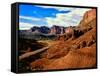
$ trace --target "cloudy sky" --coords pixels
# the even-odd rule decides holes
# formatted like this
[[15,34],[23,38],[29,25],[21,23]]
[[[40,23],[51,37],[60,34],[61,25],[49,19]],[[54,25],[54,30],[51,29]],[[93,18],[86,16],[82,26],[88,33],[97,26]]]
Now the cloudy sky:
[[46,6],[34,5],[27,5],[23,4],[25,5],[20,5],[19,8],[19,29],[22,30],[27,30],[34,26],[46,26],[51,27],[53,25],[57,25],[66,27],[69,26],[77,26],[80,21],[81,20],[83,15],[86,11],[91,10],[86,8],[81,8],[65,7],[58,7],[54,6],[56,7],[52,6],[54,7],[50,6]]

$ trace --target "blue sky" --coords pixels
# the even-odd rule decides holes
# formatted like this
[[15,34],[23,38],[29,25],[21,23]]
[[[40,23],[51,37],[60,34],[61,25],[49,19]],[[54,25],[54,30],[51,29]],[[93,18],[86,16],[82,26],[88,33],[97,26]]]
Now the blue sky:
[[19,8],[19,26],[20,28],[18,29],[23,30],[27,30],[34,26],[46,26],[51,27],[53,25],[65,26],[66,27],[70,25],[74,26],[75,25],[79,22],[77,21],[80,21],[81,18],[83,13],[88,10],[90,9],[86,9],[80,10],[80,8],[75,8],[59,7],[46,6],[32,5],[20,5]]

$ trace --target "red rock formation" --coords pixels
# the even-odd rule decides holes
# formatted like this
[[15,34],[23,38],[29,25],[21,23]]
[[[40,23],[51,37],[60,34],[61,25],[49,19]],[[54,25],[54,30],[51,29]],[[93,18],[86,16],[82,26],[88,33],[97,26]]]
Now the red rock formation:
[[65,33],[69,33],[73,32],[73,28],[71,26],[65,29]]
[[64,34],[65,30],[64,32],[64,27],[62,27],[54,25],[55,26],[51,27],[50,35],[51,34]]
[[96,21],[96,9],[92,9],[92,10],[87,11],[84,15],[82,20],[79,25],[82,26],[86,26],[86,24],[87,24],[91,21],[95,19]]
[[[95,26],[94,28],[86,33],[80,37],[73,41],[72,40],[70,41],[60,43],[57,45],[53,47],[52,48],[54,49],[55,47],[55,50],[51,50],[49,48],[48,52],[49,53],[48,55],[50,56],[50,52],[53,57],[57,56],[55,55],[60,56],[60,54],[62,54],[64,55],[63,56],[57,59],[56,59],[50,64],[46,66],[45,65],[45,69],[61,69],[76,68],[84,68],[88,67],[86,68],[95,67],[96,65],[96,44],[95,39],[96,31]],[[58,50],[58,48],[56,49],[56,46],[60,48]],[[60,51],[64,51],[65,55],[63,54],[63,52]],[[88,45],[88,43],[91,43],[91,45]],[[61,53],[59,54],[58,53],[59,51]],[[52,53],[52,51],[54,52],[56,53]],[[85,43],[85,44],[82,43],[86,42]]]
[[88,22],[95,18],[96,16],[96,10],[94,9],[87,11],[83,17],[83,19],[87,20],[87,22]]
[[56,34],[57,31],[55,26],[54,25],[51,29],[50,34]]

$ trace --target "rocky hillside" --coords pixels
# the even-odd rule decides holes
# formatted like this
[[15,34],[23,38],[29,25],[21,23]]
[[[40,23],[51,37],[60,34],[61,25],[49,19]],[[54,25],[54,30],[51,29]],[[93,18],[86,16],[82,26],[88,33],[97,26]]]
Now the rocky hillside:
[[92,9],[92,10],[87,11],[83,17],[82,21],[80,22],[79,26],[83,27],[94,26],[96,25],[96,9]]
[[96,11],[97,10],[93,9],[88,11],[84,14],[83,18],[78,27],[76,27],[69,33],[59,37],[56,41],[54,45],[53,45],[46,51],[42,53],[41,54],[41,58],[38,59],[30,63],[30,66],[32,71],[37,70],[42,70],[40,69],[44,70],[57,69],[63,69],[80,68],[92,68],[96,67]]

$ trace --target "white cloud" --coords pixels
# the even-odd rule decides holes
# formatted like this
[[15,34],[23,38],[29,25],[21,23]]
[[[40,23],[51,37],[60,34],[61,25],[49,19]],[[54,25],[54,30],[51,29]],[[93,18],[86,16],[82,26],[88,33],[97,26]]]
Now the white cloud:
[[[19,29],[22,30],[27,30],[34,26],[38,26],[38,27],[42,25],[38,25],[33,22],[33,24],[29,22],[25,23],[27,22],[21,22],[20,20],[19,25]],[[43,19],[41,19],[33,17],[23,16],[19,16],[20,19],[23,19],[35,21],[43,21]]]
[[28,23],[20,22],[19,25],[19,30],[27,30],[34,26],[34,25]]
[[75,9],[71,7],[65,7],[53,6],[38,6],[36,7],[48,8],[53,8],[59,11],[69,11]]
[[[74,26],[78,25],[81,20],[83,16],[86,11],[90,10],[91,9],[81,8],[74,8],[69,10],[71,10],[71,12],[65,13],[60,13],[56,14],[56,18],[47,17],[43,20],[48,23],[47,24],[46,26],[50,27],[54,25],[65,26],[65,27],[70,26]],[[39,25],[27,23],[21,22],[18,24],[20,25],[20,29],[23,30],[29,29],[34,26],[41,26]],[[20,18],[25,19],[37,21],[42,21],[43,19],[36,18],[32,17],[24,16],[19,16]],[[48,5],[48,7],[49,7],[49,6]],[[65,8],[65,7],[64,6],[64,8]],[[58,9],[58,8],[57,7],[57,9]]]
[[40,20],[41,19],[33,17],[23,16],[19,16],[20,19],[24,19],[36,21]]
[[56,18],[51,18],[47,17],[46,20],[49,26],[55,25],[66,26],[64,27],[70,26],[74,26],[78,25],[81,20],[83,16],[86,11],[90,10],[91,9],[79,8],[73,8],[75,9],[71,10],[71,12],[67,13],[60,14],[62,13],[60,13],[56,14]]
[[74,9],[75,8],[69,7],[57,7],[56,9],[60,11],[70,11]]

